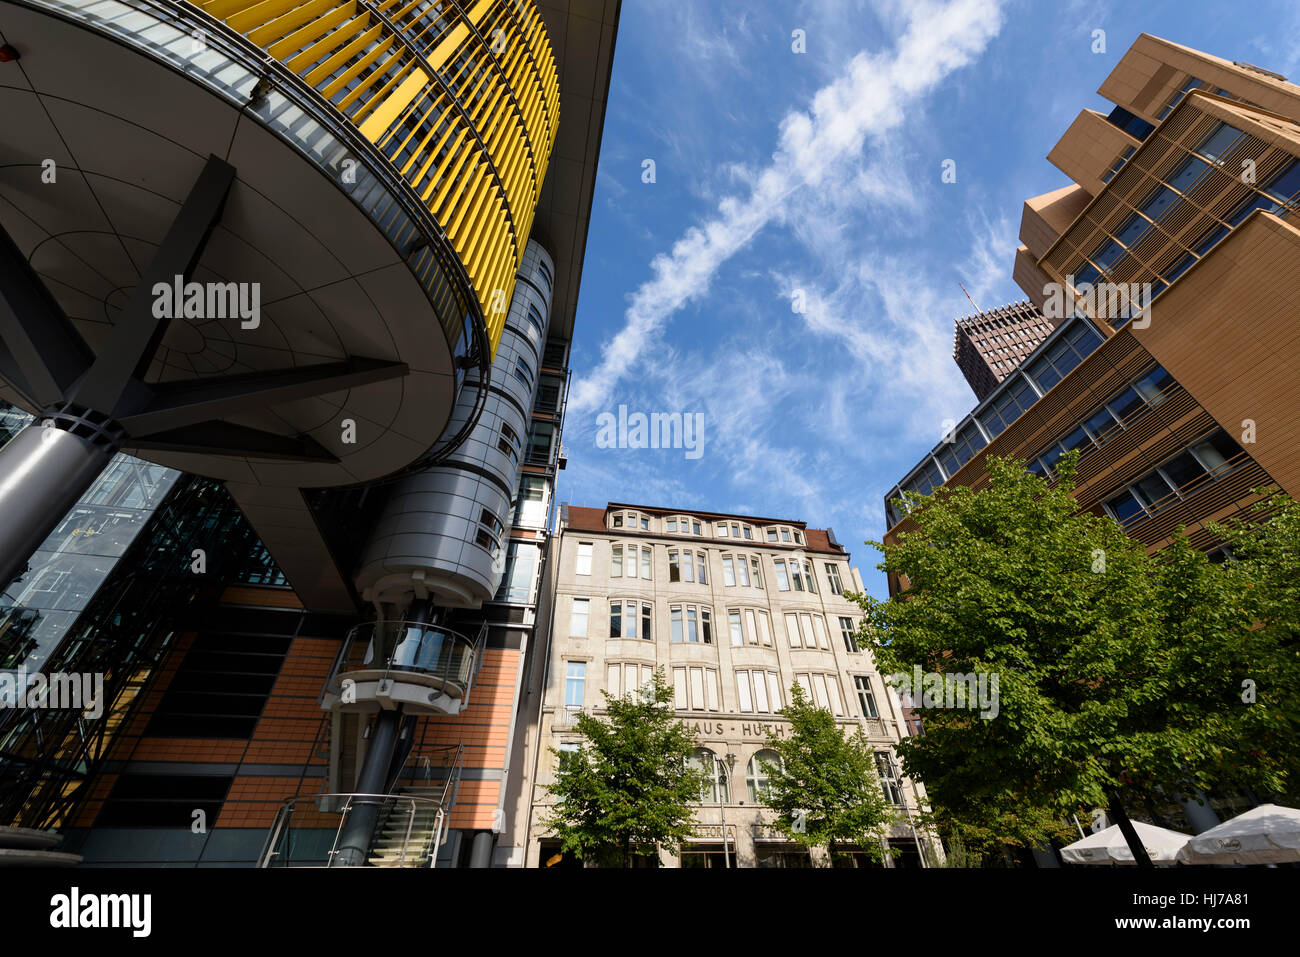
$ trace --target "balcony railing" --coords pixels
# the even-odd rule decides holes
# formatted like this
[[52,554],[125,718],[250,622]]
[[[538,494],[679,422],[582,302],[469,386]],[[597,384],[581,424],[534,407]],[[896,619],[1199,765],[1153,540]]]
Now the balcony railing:
[[405,621],[380,620],[361,624],[351,630],[340,651],[321,695],[331,694],[345,700],[343,682],[345,677],[354,681],[421,676],[423,682],[462,702],[467,702],[480,659],[486,628],[485,624],[473,639],[442,626]]

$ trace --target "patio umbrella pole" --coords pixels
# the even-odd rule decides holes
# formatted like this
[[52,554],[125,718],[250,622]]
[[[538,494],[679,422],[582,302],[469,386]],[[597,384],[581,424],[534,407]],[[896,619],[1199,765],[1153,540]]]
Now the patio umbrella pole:
[[1137,866],[1143,868],[1155,868],[1123,807],[1116,789],[1110,787],[1107,791],[1108,803],[1108,812],[1120,829],[1132,853]]

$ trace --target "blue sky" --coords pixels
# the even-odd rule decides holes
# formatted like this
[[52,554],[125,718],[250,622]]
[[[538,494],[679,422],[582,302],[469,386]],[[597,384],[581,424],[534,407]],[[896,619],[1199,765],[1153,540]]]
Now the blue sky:
[[[1044,157],[1081,108],[1111,109],[1095,91],[1141,31],[1294,77],[1300,69],[1300,5],[1293,0],[1241,4],[1190,0],[1134,3],[1031,0],[732,2],[728,0],[624,0],[571,358],[573,377],[564,441],[569,458],[557,495],[573,504],[598,506],[612,500],[799,519],[836,530],[875,595],[887,594],[875,551],[862,543],[883,535],[882,497],[975,401],[951,357],[954,318],[972,312],[958,282],[983,309],[1024,297],[1010,276],[1023,200],[1069,182]],[[704,413],[702,455],[687,459],[684,450],[598,448],[597,417],[622,405],[630,412]],[[956,183],[941,182],[944,160],[955,160]],[[1094,30],[1105,30],[1105,53],[1092,52]],[[794,30],[804,30],[806,53],[792,52]],[[642,182],[646,159],[654,161],[654,183]]]

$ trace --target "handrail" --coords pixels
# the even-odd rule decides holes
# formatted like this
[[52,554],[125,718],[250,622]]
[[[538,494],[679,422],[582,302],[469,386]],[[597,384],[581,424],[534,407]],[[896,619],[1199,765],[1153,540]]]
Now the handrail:
[[353,809],[358,806],[375,805],[406,808],[409,816],[399,859],[404,864],[407,858],[415,814],[423,808],[435,812],[434,838],[438,837],[438,833],[446,814],[446,802],[442,799],[399,793],[381,794],[358,792],[291,796],[282,800],[256,864],[260,868],[270,868],[279,857],[283,866],[292,866],[291,853],[283,854],[279,848],[282,838],[292,839],[292,817],[301,802],[309,802],[318,809],[321,801],[328,799],[343,799],[343,807],[337,812],[341,818],[331,846],[324,856],[324,867],[332,867],[340,851],[339,844],[344,825]]

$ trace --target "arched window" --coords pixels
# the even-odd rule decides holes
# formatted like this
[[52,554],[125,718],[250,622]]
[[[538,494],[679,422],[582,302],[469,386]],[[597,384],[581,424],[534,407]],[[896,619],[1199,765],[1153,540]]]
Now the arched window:
[[747,779],[749,798],[752,803],[761,805],[767,802],[769,788],[769,766],[781,767],[782,763],[781,757],[776,751],[769,749],[764,749],[755,753],[748,763]]
[[694,751],[687,765],[705,772],[706,780],[701,790],[701,803],[706,804],[731,803],[726,768],[711,750],[702,747]]

